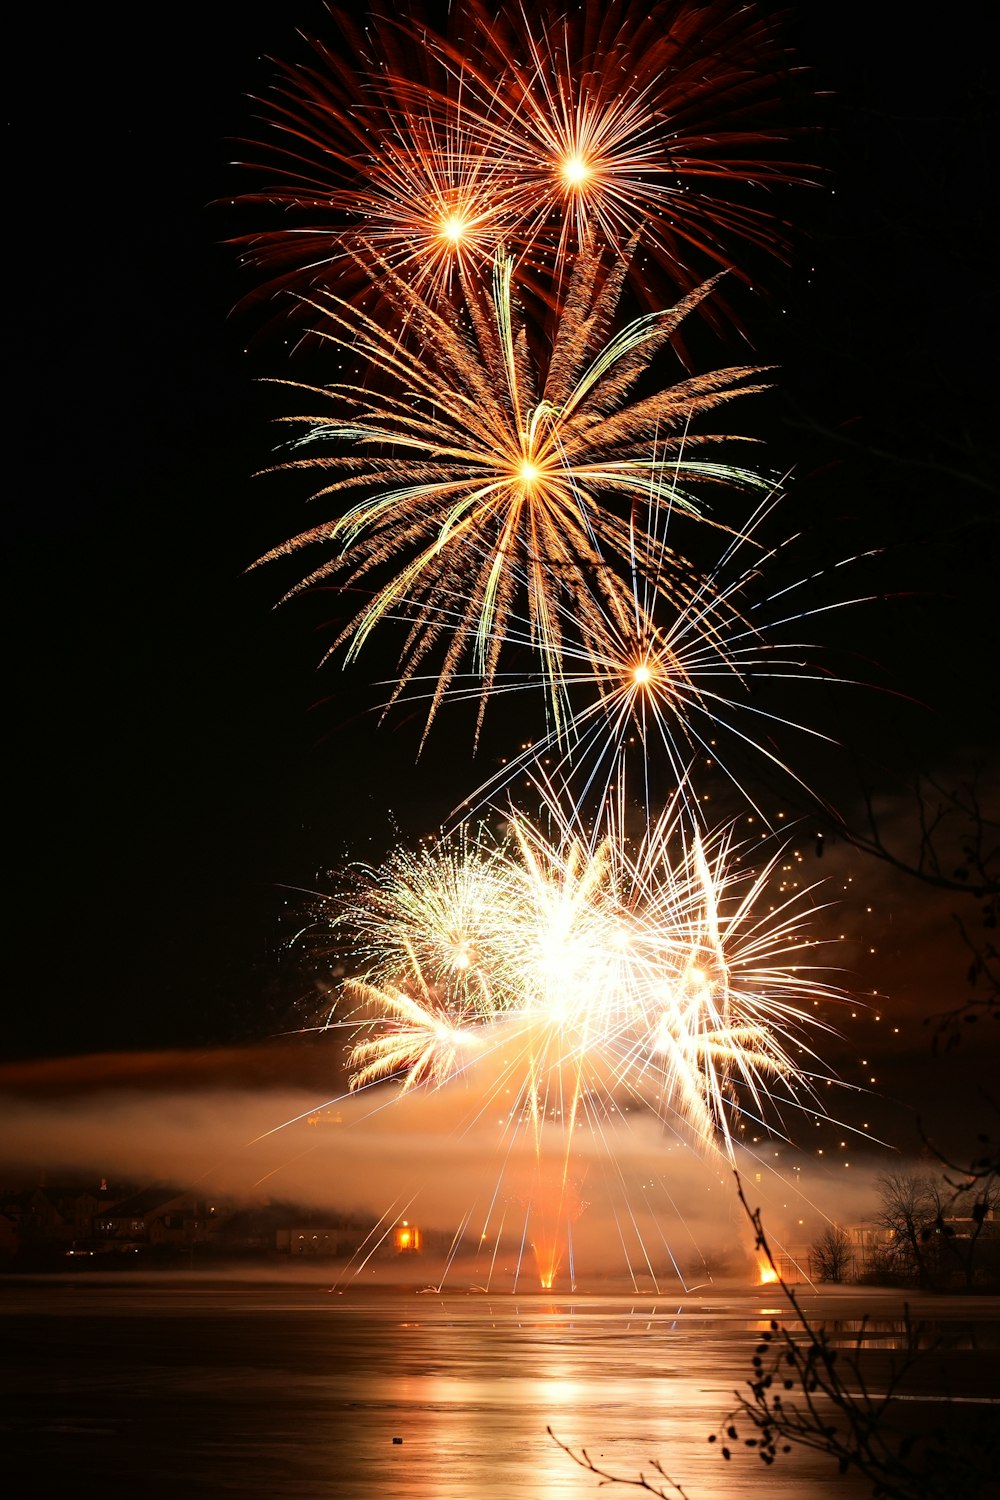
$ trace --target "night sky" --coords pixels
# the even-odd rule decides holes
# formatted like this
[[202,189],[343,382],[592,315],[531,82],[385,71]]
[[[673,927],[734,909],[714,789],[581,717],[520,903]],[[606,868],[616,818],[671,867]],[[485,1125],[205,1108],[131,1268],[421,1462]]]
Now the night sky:
[[[279,577],[244,570],[263,550],[308,525],[307,485],[252,475],[271,461],[282,398],[260,378],[288,373],[284,346],[232,306],[252,287],[223,240],[242,226],[220,201],[253,185],[229,165],[274,71],[266,56],[303,56],[293,29],[323,26],[320,4],[179,3],[149,13],[119,4],[22,14],[9,47],[7,302],[12,324],[8,443],[7,604],[11,942],[13,955],[0,1056],[9,1061],[100,1052],[208,1048],[266,1040],[309,1023],[318,1009],[312,976],[285,943],[302,909],[293,887],[320,888],[341,861],[380,853],[394,833],[429,831],[490,772],[489,757],[517,727],[499,717],[475,766],[468,733],[444,728],[417,763],[419,725],[401,716],[378,728],[370,668],[317,670],[336,605],[320,595],[274,610]],[[990,189],[996,142],[986,4],[959,3],[922,31],[909,4],[832,0],[804,0],[791,34],[821,97],[811,111],[822,130],[807,150],[826,169],[821,187],[788,196],[784,208],[802,226],[791,268],[772,267],[774,296],[748,307],[758,358],[780,366],[775,394],[737,407],[741,429],[767,438],[767,467],[794,470],[788,525],[806,533],[805,556],[832,560],[871,546],[881,553],[857,575],[882,601],[845,613],[836,634],[850,673],[875,686],[810,697],[799,710],[840,738],[837,751],[789,743],[806,780],[849,815],[867,784],[893,829],[908,837],[907,788],[922,769],[952,786],[978,761],[995,771],[998,734],[995,653],[998,545],[995,479],[996,285]],[[830,841],[807,874],[853,880],[851,957],[860,996],[878,989],[895,1041],[868,1016],[844,1050],[845,1071],[878,1047],[882,1088],[909,1103],[936,1078],[949,1100],[990,1074],[995,1040],[932,1062],[924,1015],[963,999],[966,959],[951,919],[952,899],[909,884]],[[712,346],[716,364],[743,361],[743,349]],[[815,818],[808,818],[801,846],[814,850]]]

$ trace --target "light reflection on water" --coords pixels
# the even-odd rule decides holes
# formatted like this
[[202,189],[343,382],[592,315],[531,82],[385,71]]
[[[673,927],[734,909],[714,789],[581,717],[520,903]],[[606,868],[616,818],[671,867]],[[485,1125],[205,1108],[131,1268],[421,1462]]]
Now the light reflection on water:
[[[770,1499],[852,1500],[868,1487],[847,1488],[820,1456],[799,1455],[768,1472],[746,1451],[726,1465],[708,1441],[748,1377],[753,1348],[772,1317],[773,1295],[640,1302],[625,1297],[501,1298],[350,1292],[340,1295],[300,1286],[101,1285],[90,1280],[73,1284],[0,1284],[5,1333],[0,1375],[0,1434],[6,1474],[30,1474],[35,1494],[80,1473],[100,1473],[109,1486],[132,1481],[148,1496],[322,1497],[326,1500],[569,1500],[609,1493],[559,1449],[545,1429],[615,1473],[635,1474],[657,1457],[693,1500],[743,1500],[748,1485],[766,1485]],[[831,1299],[827,1324],[834,1336],[853,1343],[861,1332],[880,1350],[901,1337],[901,1306],[843,1297]],[[1000,1305],[975,1309],[959,1301],[953,1323],[935,1306],[936,1322],[962,1342],[969,1327],[996,1343]]]

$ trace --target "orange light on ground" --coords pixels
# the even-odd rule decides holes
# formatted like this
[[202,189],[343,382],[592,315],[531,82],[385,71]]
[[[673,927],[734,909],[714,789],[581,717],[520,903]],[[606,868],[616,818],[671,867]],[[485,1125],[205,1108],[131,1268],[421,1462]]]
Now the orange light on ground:
[[395,1248],[402,1253],[413,1253],[419,1251],[421,1247],[421,1234],[418,1227],[409,1225],[406,1221],[400,1225],[396,1227],[394,1235]]
[[553,1224],[546,1226],[545,1241],[533,1245],[539,1280],[539,1285],[542,1290],[552,1290],[559,1274],[563,1257],[563,1244],[559,1226]]

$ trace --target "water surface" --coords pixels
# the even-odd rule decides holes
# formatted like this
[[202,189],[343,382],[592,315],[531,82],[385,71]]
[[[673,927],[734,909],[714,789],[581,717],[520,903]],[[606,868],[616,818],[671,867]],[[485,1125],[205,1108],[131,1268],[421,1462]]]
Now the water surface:
[[[38,1496],[63,1488],[78,1495],[124,1493],[126,1485],[145,1497],[231,1496],[351,1500],[566,1500],[636,1491],[603,1488],[561,1450],[546,1429],[614,1474],[636,1474],[656,1457],[693,1500],[744,1500],[749,1487],[774,1500],[849,1500],[869,1492],[863,1483],[844,1484],[821,1455],[797,1454],[768,1471],[746,1450],[727,1465],[709,1439],[745,1384],[761,1330],[785,1310],[773,1293],[645,1299],[617,1296],[494,1296],[355,1290],[338,1294],[323,1286],[124,1282],[110,1285],[86,1276],[74,1281],[1,1282],[0,1440],[4,1473]],[[952,1361],[946,1378],[968,1367],[973,1398],[982,1395],[983,1370],[996,1372],[1000,1303],[933,1305],[935,1339],[947,1332]],[[896,1298],[830,1299],[819,1309],[839,1338],[852,1342],[866,1312],[873,1319],[865,1334],[877,1351],[899,1342],[900,1307]]]

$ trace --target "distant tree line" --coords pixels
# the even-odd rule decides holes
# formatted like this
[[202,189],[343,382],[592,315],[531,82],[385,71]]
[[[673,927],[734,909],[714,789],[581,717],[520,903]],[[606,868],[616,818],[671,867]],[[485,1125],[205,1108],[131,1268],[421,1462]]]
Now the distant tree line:
[[957,1185],[942,1175],[895,1172],[878,1177],[879,1204],[863,1235],[850,1233],[839,1225],[829,1225],[810,1248],[809,1271],[814,1281],[839,1284],[864,1282],[941,1292],[1000,1291],[1000,1182],[993,1174],[978,1178],[970,1174]]

